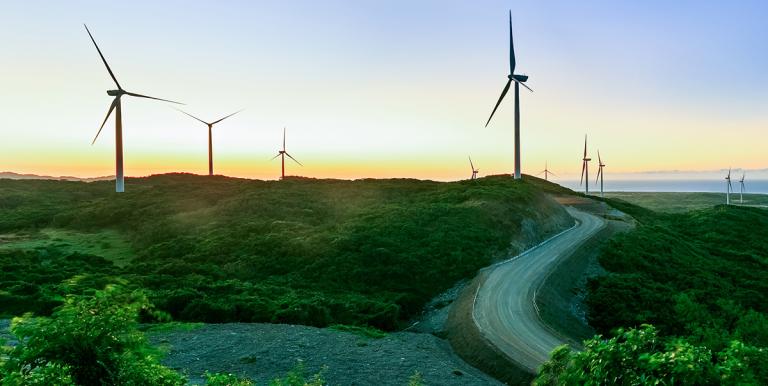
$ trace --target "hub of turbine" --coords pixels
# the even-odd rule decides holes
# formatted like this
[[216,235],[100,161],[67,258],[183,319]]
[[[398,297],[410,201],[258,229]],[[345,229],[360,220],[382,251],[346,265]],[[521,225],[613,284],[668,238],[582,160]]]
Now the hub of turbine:
[[508,75],[508,78],[511,79],[513,78],[520,82],[525,82],[528,80],[528,76],[526,75]]

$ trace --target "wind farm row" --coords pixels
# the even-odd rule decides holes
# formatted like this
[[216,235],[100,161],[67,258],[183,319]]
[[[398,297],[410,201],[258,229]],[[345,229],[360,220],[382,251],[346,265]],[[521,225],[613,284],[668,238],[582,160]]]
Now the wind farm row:
[[[114,97],[107,113],[92,143],[96,141],[110,116],[114,111],[115,119],[115,176],[116,192],[124,192],[125,188],[124,177],[124,170],[122,126],[122,99],[124,95],[161,101],[179,105],[183,103],[127,91],[121,86],[96,41],[87,26],[84,26],[110,76],[117,88],[112,90],[108,90],[107,94]],[[522,179],[520,130],[521,132],[520,86],[525,87],[528,91],[534,92],[526,83],[529,79],[528,75],[515,73],[517,66],[514,45],[511,10],[509,16],[509,72],[506,83],[486,122],[485,127],[489,126],[498,109],[514,82],[514,164],[513,179]],[[241,109],[214,121],[204,120],[186,111],[176,108],[180,112],[207,126],[208,132],[208,175],[214,175],[213,141],[213,126],[241,112]],[[590,195],[589,164],[593,159],[588,155],[587,138],[585,135],[584,149],[581,161],[581,176],[579,185],[584,187],[585,195]],[[298,165],[304,166],[286,150],[286,130],[284,127],[282,147],[272,159],[281,158],[281,169],[280,178],[285,178],[285,162],[287,157]],[[599,184],[600,196],[604,197],[604,168],[606,167],[598,150],[598,168],[595,181],[595,186]],[[469,160],[471,171],[469,179],[474,180],[479,176],[479,171],[470,156]],[[731,204],[732,185],[729,172],[727,179],[726,203]],[[549,164],[545,163],[544,170],[537,175],[543,174],[546,180],[555,175],[549,168]],[[744,175],[740,181],[742,197],[744,190]]]

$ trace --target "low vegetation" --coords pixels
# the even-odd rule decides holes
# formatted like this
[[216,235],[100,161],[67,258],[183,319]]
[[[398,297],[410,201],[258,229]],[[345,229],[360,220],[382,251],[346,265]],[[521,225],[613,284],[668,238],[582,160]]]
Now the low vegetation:
[[567,346],[562,346],[554,350],[549,361],[543,365],[533,384],[539,386],[567,386],[616,384],[621,385],[762,385],[768,377],[768,349],[746,345],[739,341],[731,341],[728,346],[716,352],[705,346],[693,344],[684,338],[665,339],[660,337],[653,326],[644,325],[639,328],[626,330],[620,329],[609,339],[598,336],[585,342],[585,350],[576,353]]
[[[67,296],[63,304],[57,308],[50,317],[35,317],[29,314],[13,320],[12,332],[18,343],[12,347],[2,347],[0,358],[0,386],[40,385],[83,386],[115,385],[120,386],[141,385],[164,386],[181,386],[187,384],[187,378],[159,363],[161,352],[149,346],[144,335],[138,328],[139,318],[165,320],[168,316],[156,310],[139,290],[130,292],[119,286],[111,285],[88,296]],[[303,368],[300,364],[283,377],[272,380],[269,386],[321,386],[325,384],[321,374],[306,376]],[[206,373],[206,384],[210,386],[257,386],[250,380],[230,374]]]
[[575,353],[564,347],[555,350],[550,361],[542,367],[536,384],[671,384],[692,385],[727,384],[752,385],[763,384],[768,378],[768,238],[768,210],[722,205],[711,208],[671,214],[658,213],[623,202],[612,201],[613,205],[633,215],[640,222],[635,230],[615,237],[602,248],[599,262],[609,273],[590,282],[587,300],[589,322],[601,335],[587,341],[583,352]]
[[319,180],[292,178],[278,182],[175,174],[128,180],[130,188],[125,194],[114,194],[112,182],[0,181],[0,311],[5,317],[30,312],[45,316],[64,301],[63,294],[90,294],[107,284],[122,281],[131,288],[144,290],[151,302],[180,322],[277,322],[324,326],[342,324],[392,330],[420,312],[424,303],[509,249],[511,241],[523,231],[520,224],[538,224],[564,214],[562,209],[544,195],[544,191],[559,191],[557,186],[532,178],[519,183],[503,176],[451,183],[411,180]]

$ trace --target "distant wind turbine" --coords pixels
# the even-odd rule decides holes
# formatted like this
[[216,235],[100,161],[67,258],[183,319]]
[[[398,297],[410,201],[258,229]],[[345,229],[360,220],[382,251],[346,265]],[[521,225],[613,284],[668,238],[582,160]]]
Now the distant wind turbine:
[[107,94],[114,97],[107,114],[99,130],[93,140],[92,145],[94,144],[109,117],[114,109],[115,115],[116,151],[116,192],[124,192],[123,148],[122,131],[121,98],[124,94],[135,97],[152,99],[179,104],[181,103],[159,98],[128,92],[121,87],[94,39],[87,26],[84,24],[86,30],[97,50],[113,81],[115,82],[118,90],[108,90]]
[[477,168],[476,170],[472,162],[471,157],[469,157],[469,160],[471,168],[472,174],[470,179],[473,180],[475,180],[479,171]]
[[292,160],[301,166],[304,166],[289,154],[286,150],[286,144],[285,140],[286,132],[286,128],[284,128],[283,139],[283,143],[282,150],[280,150],[276,156],[271,159],[272,160],[273,160],[278,157],[281,157],[282,168],[281,169],[281,179],[285,179],[285,156],[287,156]]
[[548,171],[548,166],[546,160],[545,163],[545,169],[536,175],[539,175],[544,174],[545,176],[545,181],[548,181],[548,175],[551,174],[554,176],[556,176],[556,174],[549,170]]
[[743,194],[745,190],[745,186],[744,182],[745,178],[745,173],[743,173],[742,178],[739,180],[740,184],[740,204],[743,204]]
[[729,171],[725,179],[727,182],[726,200],[726,204],[730,206],[730,194],[732,190],[731,175],[731,168],[729,168]]
[[585,139],[584,152],[582,160],[582,169],[581,180],[580,184],[583,183],[585,184],[585,195],[589,195],[589,187],[588,183],[589,179],[588,168],[588,163],[592,159],[587,157],[587,137],[585,134]]
[[601,198],[604,197],[604,185],[603,181],[604,177],[603,169],[606,165],[602,163],[602,162],[599,150],[598,151],[598,159],[599,163],[598,167],[599,167],[597,176],[596,181],[596,185],[598,180],[600,181],[600,190]]
[[518,75],[514,73],[516,64],[513,41],[512,26],[511,11],[510,9],[509,16],[510,44],[510,73],[508,76],[508,80],[485,126],[487,127],[500,104],[510,88],[510,84],[515,81],[515,162],[514,179],[521,179],[521,166],[520,143],[520,115],[519,92],[519,85],[523,86],[532,92],[531,88],[524,84],[529,78],[525,75]]
[[216,124],[242,111],[242,110],[237,111],[226,116],[218,120],[209,123],[186,112],[179,109],[175,109],[180,112],[187,115],[192,118],[208,126],[208,158],[209,176],[214,175],[213,168],[212,140],[212,127]]

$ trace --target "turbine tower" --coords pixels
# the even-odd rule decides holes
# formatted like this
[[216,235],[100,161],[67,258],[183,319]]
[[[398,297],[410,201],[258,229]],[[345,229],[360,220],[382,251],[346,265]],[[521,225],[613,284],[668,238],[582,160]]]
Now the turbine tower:
[[285,156],[287,156],[292,160],[301,166],[303,166],[301,163],[294,158],[286,151],[285,138],[286,129],[284,127],[283,139],[283,143],[282,150],[280,150],[276,156],[271,159],[272,160],[273,160],[278,157],[281,157],[282,168],[281,169],[281,180],[285,178]]
[[472,174],[470,179],[473,180],[475,180],[479,171],[477,168],[476,170],[472,162],[471,157],[469,157],[470,167],[471,165],[471,170]]
[[531,88],[524,84],[529,78],[525,75],[518,75],[514,73],[516,64],[513,41],[512,26],[511,11],[510,9],[509,16],[510,48],[510,73],[508,76],[508,80],[485,126],[487,127],[500,104],[507,93],[512,82],[515,81],[515,162],[514,179],[521,179],[520,142],[520,115],[519,92],[519,85],[523,86],[532,92]]
[[556,176],[556,174],[551,171],[548,170],[548,166],[546,160],[545,162],[545,169],[541,172],[536,175],[539,175],[544,174],[545,176],[545,181],[548,181],[548,175],[551,174],[554,176]]
[[187,115],[192,118],[208,126],[208,162],[209,176],[213,176],[213,164],[212,141],[212,127],[216,124],[242,111],[242,110],[237,111],[222,118],[218,120],[209,123],[198,118],[180,109],[175,109],[180,112]]
[[604,193],[603,189],[604,185],[603,180],[604,176],[603,169],[606,165],[602,163],[599,150],[598,151],[598,159],[599,163],[598,167],[599,167],[597,176],[596,181],[596,185],[598,180],[600,181],[600,190],[601,198],[604,198]]
[[582,161],[582,169],[581,180],[580,184],[583,183],[585,184],[585,195],[589,195],[589,187],[588,183],[589,179],[588,168],[588,163],[592,159],[587,157],[587,137],[585,134],[585,140],[584,151]]
[[740,184],[740,204],[743,204],[743,194],[745,190],[745,186],[744,182],[745,178],[745,173],[743,173],[742,178],[739,180]]
[[727,181],[726,202],[727,205],[730,205],[730,194],[732,190],[731,175],[731,168],[729,168],[729,171],[725,179]]
[[109,74],[118,88],[115,90],[108,90],[107,94],[114,97],[107,114],[97,133],[92,142],[92,146],[98,137],[111,114],[115,110],[116,170],[116,192],[124,192],[123,150],[122,131],[121,97],[125,95],[142,98],[146,98],[179,104],[181,103],[159,98],[134,93],[126,91],[121,87],[100,49],[94,39],[87,26],[84,24],[86,30],[97,50]]

